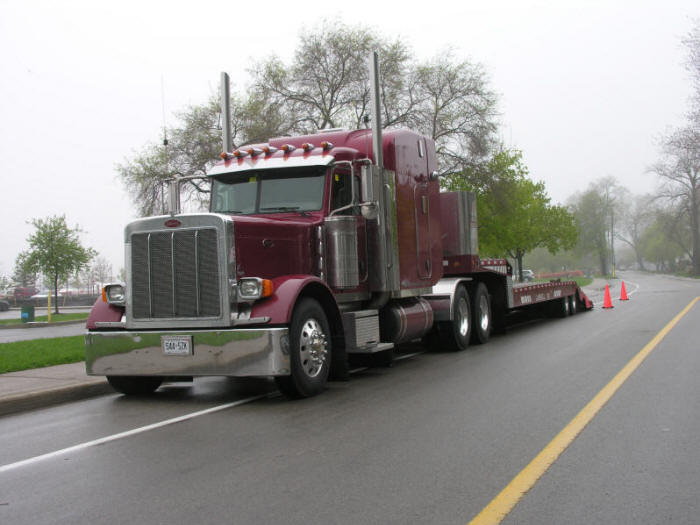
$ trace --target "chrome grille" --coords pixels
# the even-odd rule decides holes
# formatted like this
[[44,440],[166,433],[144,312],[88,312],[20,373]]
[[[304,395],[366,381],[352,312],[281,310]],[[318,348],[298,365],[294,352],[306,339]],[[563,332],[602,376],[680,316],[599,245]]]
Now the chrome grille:
[[131,239],[132,296],[133,314],[134,319],[220,317],[219,266],[217,262],[217,230],[212,228],[201,229],[134,233]]

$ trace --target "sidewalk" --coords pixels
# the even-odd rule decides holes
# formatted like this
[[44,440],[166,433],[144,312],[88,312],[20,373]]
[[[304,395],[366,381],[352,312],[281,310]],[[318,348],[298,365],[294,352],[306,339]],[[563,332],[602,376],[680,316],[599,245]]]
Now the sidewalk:
[[101,395],[114,392],[104,377],[95,377],[86,375],[84,362],[75,363],[9,373],[0,374],[0,416],[11,413],[43,407],[68,401]]

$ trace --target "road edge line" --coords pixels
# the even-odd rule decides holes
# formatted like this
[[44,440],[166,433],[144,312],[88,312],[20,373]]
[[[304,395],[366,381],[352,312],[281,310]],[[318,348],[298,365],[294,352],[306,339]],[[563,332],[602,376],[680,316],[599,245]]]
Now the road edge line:
[[48,459],[121,439],[185,421],[201,416],[210,414],[245,404],[270,396],[270,392],[253,396],[236,401],[216,406],[144,426],[68,447],[58,450],[0,466],[0,473],[6,472],[12,470]]
[[567,448],[631,375],[664,338],[700,299],[700,296],[695,298],[647,343],[617,374],[553,439],[486,507],[470,521],[468,525],[495,525],[501,523],[517,504]]

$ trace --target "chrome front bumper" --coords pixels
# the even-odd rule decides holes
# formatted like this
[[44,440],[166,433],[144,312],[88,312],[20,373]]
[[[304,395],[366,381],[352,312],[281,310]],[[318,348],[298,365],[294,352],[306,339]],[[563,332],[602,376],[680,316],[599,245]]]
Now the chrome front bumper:
[[[86,356],[86,371],[88,375],[204,376],[281,376],[290,374],[288,328],[268,328],[264,329],[227,329],[212,331],[137,331],[89,331],[85,334]],[[164,355],[160,337],[174,335],[192,336],[193,346],[191,355]]]

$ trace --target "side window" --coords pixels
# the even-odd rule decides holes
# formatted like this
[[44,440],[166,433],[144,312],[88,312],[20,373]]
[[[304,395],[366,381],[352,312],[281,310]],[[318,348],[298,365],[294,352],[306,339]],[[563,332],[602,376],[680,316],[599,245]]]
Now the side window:
[[[351,174],[348,172],[335,170],[332,175],[331,198],[331,211],[352,204],[353,192],[351,185]],[[350,208],[340,213],[347,214],[351,214],[356,212],[354,208],[350,209]],[[355,190],[357,195],[357,181]]]

